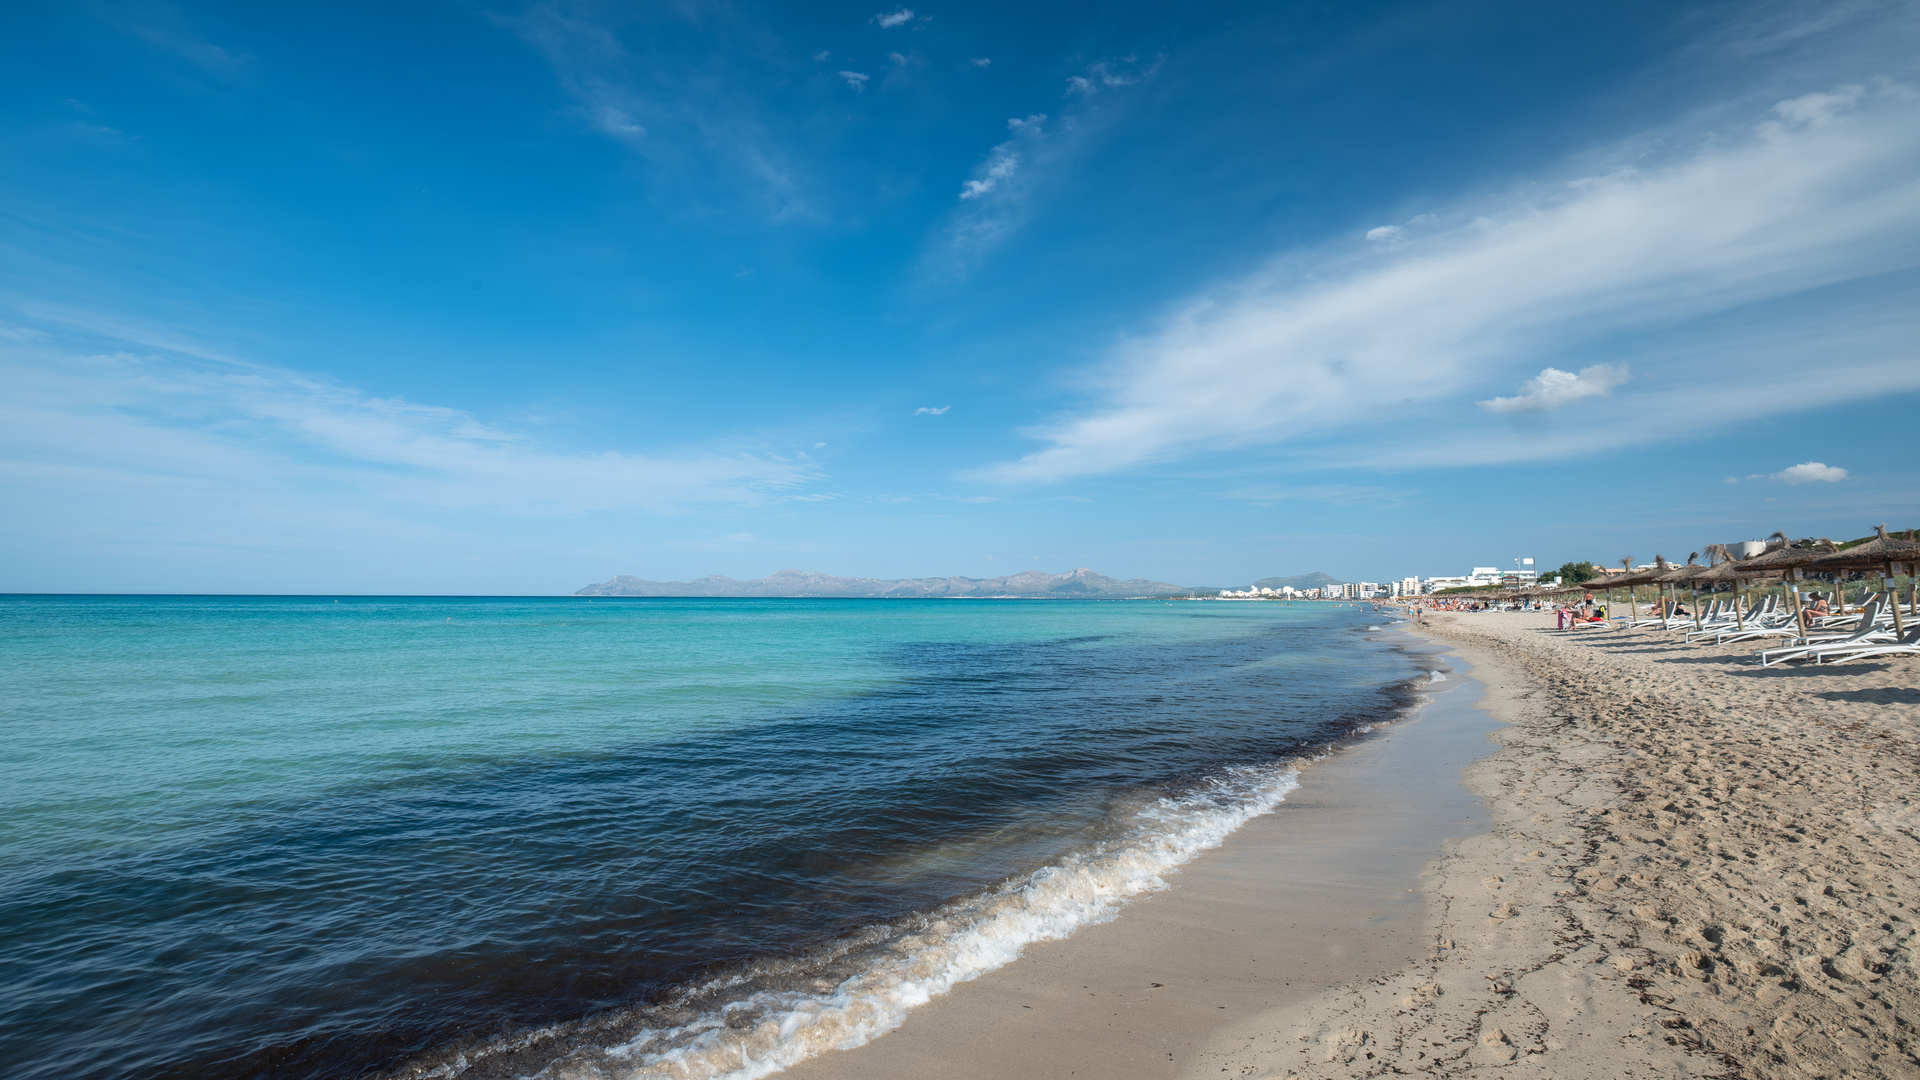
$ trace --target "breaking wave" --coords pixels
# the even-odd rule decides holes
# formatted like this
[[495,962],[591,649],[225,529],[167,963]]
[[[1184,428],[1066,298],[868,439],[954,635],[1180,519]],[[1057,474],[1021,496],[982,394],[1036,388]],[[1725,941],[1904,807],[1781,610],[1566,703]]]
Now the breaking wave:
[[1031,943],[1067,937],[1080,927],[1109,920],[1129,901],[1167,887],[1166,876],[1252,819],[1275,809],[1298,784],[1295,763],[1234,767],[1182,795],[1159,798],[1134,808],[1115,839],[978,894],[850,939],[804,958],[766,962],[686,988],[667,1001],[453,1050],[392,1075],[416,1080],[531,1077],[541,1080],[756,1080],[828,1050],[857,1047],[899,1026],[914,1007],[1012,961]]

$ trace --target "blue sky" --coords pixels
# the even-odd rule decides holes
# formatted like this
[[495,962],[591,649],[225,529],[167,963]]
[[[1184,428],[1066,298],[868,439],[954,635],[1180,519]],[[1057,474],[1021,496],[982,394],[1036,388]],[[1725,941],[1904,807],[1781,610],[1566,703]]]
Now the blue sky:
[[1094,5],[458,3],[291,5],[23,2],[0,17],[0,591],[557,593],[614,575],[755,577],[783,567],[888,577],[1071,569],[1221,586],[1318,569],[1346,578],[1462,573],[1468,565],[1668,554],[1773,531],[1858,537],[1877,521],[1920,525],[1920,468],[1904,453],[1920,396],[1920,10],[1909,4],[1472,3]]

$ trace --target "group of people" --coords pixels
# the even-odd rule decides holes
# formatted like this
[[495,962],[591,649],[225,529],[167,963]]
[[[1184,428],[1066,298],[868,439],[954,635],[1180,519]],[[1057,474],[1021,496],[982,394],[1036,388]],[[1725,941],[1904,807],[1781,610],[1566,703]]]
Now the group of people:
[[1565,630],[1581,624],[1606,624],[1608,616],[1605,604],[1597,602],[1593,594],[1589,591],[1579,603],[1565,603],[1556,609],[1556,624],[1558,629]]

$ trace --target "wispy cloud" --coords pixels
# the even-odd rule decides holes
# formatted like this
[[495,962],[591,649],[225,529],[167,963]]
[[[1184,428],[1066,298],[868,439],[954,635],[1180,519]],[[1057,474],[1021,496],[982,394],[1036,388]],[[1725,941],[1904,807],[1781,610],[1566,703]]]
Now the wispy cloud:
[[[721,175],[764,197],[777,217],[806,216],[810,212],[795,180],[795,169],[772,130],[761,119],[761,107],[724,68],[739,59],[718,41],[708,50],[692,47],[676,50],[672,63],[636,58],[623,42],[622,31],[632,28],[580,14],[558,2],[536,3],[518,16],[493,18],[547,58],[561,87],[574,99],[576,116],[590,129],[627,145],[668,175],[696,172],[706,174],[719,165]],[[674,18],[674,8],[631,17]]]
[[[975,266],[1020,229],[1030,219],[1036,179],[1071,156],[1073,144],[1085,142],[1088,132],[1104,125],[1082,122],[1100,112],[1084,100],[1069,102],[1061,115],[1050,123],[1048,114],[1038,112],[1008,120],[1009,137],[991,148],[958,190],[958,207],[922,258],[922,277],[947,283],[967,276]],[[1144,65],[1131,56],[1090,64],[1086,75],[1071,78],[1068,96],[1083,99],[1105,88],[1120,89],[1140,82],[1158,73],[1163,57]],[[978,57],[971,62],[984,69],[992,61]]]
[[1084,75],[1070,76],[1067,81],[1069,95],[1090,96],[1104,89],[1117,89],[1132,86],[1156,75],[1164,64],[1165,56],[1156,56],[1152,61],[1142,64],[1137,56],[1130,55],[1123,57],[1106,59],[1089,65]]
[[933,415],[937,416],[946,414],[950,410],[951,406],[942,406],[940,407],[920,407],[915,410],[914,415]]
[[981,68],[987,68],[991,66],[992,62],[991,58],[981,57],[973,57],[969,61],[973,66]]
[[913,20],[916,12],[909,8],[902,8],[890,13],[877,14],[873,17],[873,21],[883,28],[890,29],[899,27]]
[[13,481],[84,474],[100,479],[167,476],[225,488],[236,499],[247,486],[350,488],[400,508],[476,508],[508,513],[565,514],[624,509],[668,510],[702,503],[763,504],[817,478],[817,466],[760,452],[693,451],[666,455],[553,449],[531,435],[454,408],[377,395],[321,379],[263,366],[211,365],[151,354],[70,352],[37,343],[0,348],[0,366],[10,390],[0,408],[0,466]]
[[1301,484],[1293,485],[1263,484],[1234,489],[1225,493],[1223,497],[1262,505],[1293,501],[1316,502],[1342,506],[1362,506],[1374,509],[1382,509],[1406,505],[1415,500],[1419,493],[1412,489],[1392,489],[1369,485],[1339,484]]
[[857,92],[864,92],[865,86],[872,76],[868,74],[847,70],[837,71],[838,76],[846,82],[848,86]]
[[1495,398],[1478,402],[1481,407],[1493,412],[1508,413],[1554,409],[1588,397],[1608,395],[1616,387],[1627,381],[1629,374],[1626,365],[1598,364],[1581,369],[1577,374],[1549,367],[1522,385],[1521,392],[1517,396]]
[[1012,179],[1019,171],[1022,161],[1022,145],[1041,138],[1046,115],[1036,114],[1024,118],[1012,118],[1007,122],[1013,137],[993,148],[974,176],[963,183],[959,195],[961,199],[974,199],[990,194]]
[[953,278],[965,275],[977,262],[1023,224],[1030,212],[1029,189],[1035,161],[1046,148],[1048,115],[1037,113],[1007,120],[1009,138],[991,148],[970,177],[963,181],[956,196],[963,209],[951,220],[923,267],[937,277]]
[[1807,462],[1792,466],[1772,475],[1772,479],[1792,485],[1821,482],[1834,483],[1847,479],[1849,473],[1847,469],[1818,462]]
[[[1611,439],[1663,437],[1687,431],[1702,415],[1717,421],[1920,385],[1909,343],[1919,322],[1906,299],[1861,299],[1865,312],[1807,309],[1789,324],[1767,328],[1776,341],[1752,355],[1732,355],[1737,333],[1702,343],[1690,328],[1721,312],[1920,265],[1920,109],[1910,88],[1884,84],[1830,88],[1781,102],[1742,131],[1701,136],[1692,150],[1551,185],[1528,183],[1499,207],[1460,207],[1396,248],[1291,253],[1259,274],[1208,289],[1177,309],[1158,330],[1116,348],[1088,407],[1031,432],[1046,448],[988,471],[1001,480],[1040,481],[1111,471],[1228,447],[1276,443],[1377,424],[1394,407],[1453,401],[1548,355],[1638,334],[1642,371],[1659,370],[1660,381],[1634,393],[1657,426],[1632,423],[1554,441],[1471,439],[1413,456],[1431,463],[1590,449]],[[1717,396],[1687,398],[1687,410],[1665,407],[1732,370]],[[1785,347],[1790,339],[1822,342],[1818,368]],[[1588,368],[1562,389],[1583,389],[1610,378]],[[1544,403],[1555,391],[1542,385],[1512,401]]]

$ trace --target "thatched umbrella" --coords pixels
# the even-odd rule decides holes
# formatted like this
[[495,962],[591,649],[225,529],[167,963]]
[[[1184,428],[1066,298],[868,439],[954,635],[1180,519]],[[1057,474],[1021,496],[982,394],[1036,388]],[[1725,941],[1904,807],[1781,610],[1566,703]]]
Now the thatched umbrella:
[[1764,577],[1771,576],[1778,572],[1762,570],[1745,572],[1741,568],[1744,564],[1732,559],[1724,545],[1708,545],[1710,557],[1717,552],[1722,558],[1718,564],[1705,569],[1696,575],[1693,580],[1698,583],[1715,584],[1730,582],[1734,588],[1734,597],[1736,625],[1744,630],[1744,600],[1741,590],[1743,581],[1751,577]]
[[1676,568],[1661,555],[1656,554],[1654,567],[1646,574],[1646,581],[1654,585],[1656,594],[1653,602],[1658,610],[1663,629],[1668,617],[1666,583],[1669,576]]
[[1808,630],[1796,582],[1802,568],[1823,556],[1831,554],[1836,550],[1832,541],[1821,537],[1810,548],[1794,548],[1784,533],[1776,531],[1769,539],[1769,549],[1761,555],[1740,562],[1737,566],[1742,573],[1750,573],[1757,570],[1784,571],[1796,620],[1803,634]]
[[1697,576],[1708,568],[1697,565],[1698,552],[1691,553],[1686,564],[1672,568],[1657,576],[1657,581],[1673,589],[1675,603],[1677,604],[1677,584],[1683,582],[1690,583],[1690,596],[1692,602],[1692,616],[1696,629],[1700,629],[1699,604],[1697,590],[1691,587]]
[[1655,580],[1656,574],[1665,572],[1668,565],[1662,557],[1656,555],[1656,567],[1635,571],[1631,567],[1631,557],[1623,558],[1623,574],[1608,582],[1610,604],[1611,602],[1611,588],[1625,586],[1629,591],[1630,615],[1628,625],[1629,629],[1639,622],[1637,611],[1637,587]]
[[1890,537],[1883,524],[1875,527],[1877,536],[1860,544],[1814,560],[1806,564],[1806,569],[1813,572],[1881,569],[1885,575],[1883,585],[1892,601],[1896,632],[1904,636],[1905,631],[1896,589],[1893,583],[1895,563],[1908,563],[1911,578],[1913,564],[1920,561],[1920,543]]

